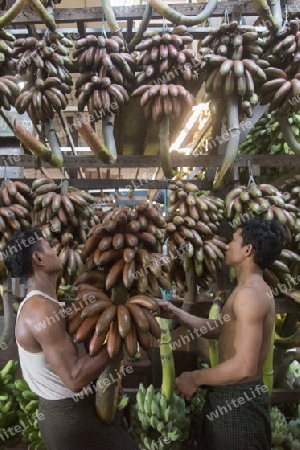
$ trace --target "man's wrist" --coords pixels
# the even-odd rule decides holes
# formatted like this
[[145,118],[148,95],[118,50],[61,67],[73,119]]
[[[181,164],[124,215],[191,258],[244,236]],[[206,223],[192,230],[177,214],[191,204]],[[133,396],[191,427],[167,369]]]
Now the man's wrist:
[[201,382],[200,375],[200,371],[198,370],[192,372],[192,380],[194,384],[198,387],[200,387],[202,383]]

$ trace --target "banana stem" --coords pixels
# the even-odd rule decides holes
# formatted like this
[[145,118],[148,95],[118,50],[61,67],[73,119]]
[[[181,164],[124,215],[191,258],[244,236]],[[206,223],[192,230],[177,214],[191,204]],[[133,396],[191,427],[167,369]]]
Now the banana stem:
[[300,155],[300,144],[296,139],[291,127],[291,125],[289,122],[289,118],[288,114],[283,114],[279,116],[279,122],[281,131],[283,135],[285,141],[289,146],[294,153],[298,155]]
[[3,28],[11,23],[15,18],[21,11],[25,6],[27,2],[27,0],[17,0],[13,5],[0,19],[0,28]]
[[19,139],[22,144],[36,155],[53,166],[59,168],[62,166],[61,159],[57,158],[52,152],[49,148],[42,143],[17,121],[15,121],[13,127],[15,136]]
[[63,157],[60,145],[58,141],[52,119],[48,119],[45,123],[45,131],[47,139],[48,139],[49,145],[52,151],[52,155],[49,162],[51,165],[51,161],[55,161],[55,164],[59,164],[59,167],[61,167],[63,163]]
[[172,399],[174,389],[175,375],[175,368],[173,356],[172,344],[172,340],[169,328],[169,324],[167,319],[157,317],[156,319],[160,325],[161,331],[161,337],[159,343],[161,363],[162,365],[162,379],[161,394],[165,396],[169,405]]
[[55,21],[51,14],[49,14],[49,13],[40,1],[41,0],[27,0],[28,5],[38,14],[43,21],[47,28],[52,32],[56,30],[57,26]]
[[120,28],[115,16],[113,9],[111,5],[110,0],[102,0],[102,6],[105,17],[109,27],[112,33],[116,34],[122,38],[123,38],[123,35]]
[[272,331],[271,340],[269,351],[267,357],[263,366],[263,384],[267,386],[270,395],[272,394],[274,378],[273,358],[275,345],[274,347],[275,337],[275,323]]
[[253,5],[258,14],[263,21],[265,26],[271,31],[273,32],[277,32],[279,28],[279,26],[276,22],[274,17],[268,4],[267,0],[253,0]]
[[110,153],[112,159],[114,162],[117,158],[117,153],[115,139],[113,131],[114,129],[111,114],[104,114],[102,118],[102,131],[104,142]]
[[169,151],[170,144],[169,143],[169,134],[170,136],[169,127],[169,116],[164,115],[159,125],[159,130],[160,150],[160,154],[161,164],[165,177],[169,179],[173,177],[171,158]]
[[282,25],[283,20],[282,17],[282,11],[281,4],[280,0],[274,0],[276,1],[271,1],[271,7],[270,5],[271,12],[277,25],[279,26],[279,29]]
[[224,177],[229,174],[233,167],[234,163],[238,150],[240,135],[241,130],[239,124],[239,96],[235,91],[227,101],[227,122],[228,126],[229,138],[228,144],[226,149],[226,153],[221,167],[214,182],[214,188],[220,188],[224,183]]
[[144,31],[146,30],[149,22],[152,16],[152,8],[149,3],[147,3],[143,16],[143,17],[138,30],[133,38],[128,45],[128,47],[129,51],[133,51],[136,45],[142,40]]
[[197,289],[196,275],[195,272],[193,264],[185,273],[185,279],[187,288],[185,293],[184,295],[184,299],[182,307],[183,310],[189,312],[191,307],[195,302],[196,301]]
[[4,327],[2,333],[0,337],[0,344],[4,343],[8,345],[14,334],[15,323],[13,307],[13,303],[11,298],[11,277],[9,276],[5,282],[3,290],[3,296],[4,318]]
[[216,0],[209,0],[204,9],[198,15],[194,16],[186,16],[179,13],[165,3],[161,0],[150,0],[150,4],[154,10],[160,14],[160,15],[176,25],[182,24],[187,26],[191,26],[196,25],[201,23],[211,16],[217,5],[218,1]]

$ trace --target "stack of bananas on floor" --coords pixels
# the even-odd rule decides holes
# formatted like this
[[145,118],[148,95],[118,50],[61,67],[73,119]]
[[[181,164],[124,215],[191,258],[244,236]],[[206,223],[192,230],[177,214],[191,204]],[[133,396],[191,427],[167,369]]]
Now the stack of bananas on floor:
[[0,450],[17,445],[21,440],[21,433],[10,433],[9,430],[10,426],[13,429],[19,425],[19,412],[14,392],[14,384],[15,378],[19,365],[18,361],[9,360],[6,364],[0,371]]
[[25,84],[15,103],[16,110],[22,115],[26,110],[34,124],[38,124],[41,121],[54,118],[54,111],[59,112],[65,109],[68,103],[67,94],[71,93],[72,79],[68,70],[72,65],[69,56],[69,52],[68,48],[72,48],[72,42],[61,33],[57,32],[49,32],[43,39],[39,40],[32,36],[17,39],[14,43],[13,56],[18,58],[17,67],[18,72]]
[[90,194],[70,187],[65,194],[61,194],[60,187],[52,180],[47,178],[43,178],[34,181],[32,185],[32,190],[34,195],[33,208],[33,225],[41,227],[44,238],[49,240],[51,246],[57,250],[63,269],[61,285],[67,285],[72,284],[84,269],[80,254],[82,245],[85,243],[88,230],[93,227],[98,219],[94,214],[94,210],[92,206],[95,200]]
[[226,217],[231,220],[230,223],[233,229],[237,228],[243,218],[258,216],[268,220],[277,219],[284,227],[287,240],[286,244],[287,248],[283,249],[278,260],[275,261],[270,267],[264,271],[264,276],[266,280],[271,286],[275,287],[283,283],[292,289],[295,285],[295,281],[292,277],[298,276],[299,272],[299,268],[300,256],[290,249],[295,249],[294,240],[293,235],[300,225],[299,217],[300,211],[295,205],[290,202],[288,197],[281,191],[269,184],[261,184],[257,185],[252,183],[248,189],[244,186],[238,186],[228,193],[225,200],[226,213]]
[[31,391],[27,383],[24,379],[15,380],[15,386],[14,391],[16,399],[19,403],[20,409],[19,413],[20,423],[22,427],[22,439],[24,443],[28,445],[28,450],[46,450],[46,446],[43,442],[39,429],[37,419],[39,413],[38,410],[38,406],[39,402],[38,397],[35,393]]
[[13,106],[20,91],[19,80],[16,76],[17,71],[16,66],[16,61],[13,57],[13,44],[16,38],[12,34],[5,30],[0,27],[0,105],[6,110],[10,110],[11,106]]
[[197,275],[197,283],[204,289],[208,289],[209,285],[214,281],[217,269],[221,268],[222,261],[224,257],[225,245],[221,237],[216,234],[219,225],[224,215],[224,201],[218,198],[208,195],[198,197],[194,195],[199,191],[197,186],[189,182],[176,181],[176,184],[169,184],[169,189],[172,191],[168,198],[168,216],[167,220],[168,252],[170,258],[172,262],[172,271],[171,275],[180,291],[185,291],[185,273],[192,267]]
[[99,120],[103,111],[116,114],[123,105],[125,103],[129,102],[129,91],[134,80],[134,71],[135,63],[134,59],[130,54],[126,52],[125,42],[118,36],[112,35],[109,39],[102,36],[89,35],[76,42],[73,57],[77,59],[79,66],[80,75],[75,85],[78,102],[78,110],[82,112],[86,105],[90,114],[95,116],[95,120]]
[[270,65],[262,58],[264,41],[259,36],[254,26],[240,26],[236,20],[230,23],[223,23],[219,28],[215,28],[210,31],[209,35],[200,42],[201,47],[199,51],[203,61],[202,66],[205,71],[205,90],[207,94],[206,99],[211,101],[210,108],[212,112],[215,107],[215,102],[221,98],[228,99],[232,96],[234,92],[238,94],[240,110],[248,117],[252,117],[253,113],[253,109],[258,103],[258,88],[260,83],[264,82],[267,78],[263,70]]
[[79,276],[76,284],[77,290],[76,296],[77,300],[72,306],[72,311],[67,317],[67,328],[69,333],[75,336],[76,342],[84,342],[91,356],[95,356],[100,350],[105,341],[107,341],[107,351],[112,359],[118,353],[124,341],[128,356],[132,357],[136,354],[138,342],[145,349],[151,345],[152,336],[158,340],[160,337],[160,328],[153,314],[158,311],[158,306],[154,298],[145,294],[137,294],[129,297],[124,304],[117,305],[113,304],[110,297],[110,293],[106,288],[106,277],[104,271],[98,270],[93,270],[89,272],[85,272]]
[[155,297],[161,297],[160,287],[164,289],[171,289],[171,284],[169,274],[171,266],[169,259],[160,255],[165,235],[166,222],[161,211],[157,205],[151,205],[146,201],[141,201],[134,210],[123,207],[116,208],[105,215],[102,223],[92,228],[89,233],[88,238],[83,248],[82,259],[86,263],[87,269],[91,270],[95,267],[103,267],[107,275],[105,288],[109,289],[113,287],[122,279],[126,289],[135,289],[140,293],[148,293]]
[[152,384],[147,389],[140,383],[136,398],[137,402],[131,409],[131,424],[130,433],[141,448],[149,450],[155,448],[163,450],[171,449],[176,450],[181,448],[182,442],[188,438],[190,429],[190,417],[188,408],[186,408],[184,400],[174,394],[169,405],[165,397],[159,392],[155,392]]
[[137,96],[141,95],[140,103],[144,110],[145,117],[149,120],[151,119],[155,122],[160,122],[164,116],[179,117],[185,107],[192,107],[194,102],[193,96],[181,84],[174,84],[174,79],[179,79],[183,77],[184,81],[189,81],[197,76],[196,71],[199,61],[193,50],[187,47],[193,40],[192,36],[187,32],[187,26],[181,25],[173,29],[172,33],[165,31],[149,30],[144,32],[144,39],[134,48],[138,53],[136,57],[136,66],[137,74],[136,81],[139,87],[133,92],[132,96]]
[[25,184],[19,181],[8,180],[8,181],[2,183],[0,190],[0,249],[2,251],[7,241],[16,231],[29,228],[31,225],[32,195],[31,189]]
[[[269,110],[274,110],[278,108],[280,112],[285,113],[291,110],[297,112],[300,108],[300,104],[296,97],[300,94],[300,19],[290,20],[288,25],[283,27],[278,34],[269,36],[265,43],[265,49],[266,59],[272,67],[265,68],[265,73],[267,77],[267,81],[262,86],[260,92],[260,103],[265,104],[270,103]],[[293,101],[295,96],[297,101]]]
[[[285,200],[289,202],[289,204],[296,206],[295,210],[297,217],[294,229],[292,231],[293,248],[295,249],[295,246],[300,252],[300,175],[295,175],[290,179],[286,180],[280,187],[281,191],[284,192],[284,196]],[[297,207],[298,211],[296,211]]]

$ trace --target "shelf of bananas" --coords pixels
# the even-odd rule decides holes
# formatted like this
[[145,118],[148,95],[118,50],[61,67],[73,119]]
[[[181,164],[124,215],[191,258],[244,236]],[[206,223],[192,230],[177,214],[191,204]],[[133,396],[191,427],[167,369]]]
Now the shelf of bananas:
[[38,423],[37,419],[39,414],[38,407],[39,402],[38,397],[35,393],[31,391],[27,383],[24,379],[15,380],[14,394],[19,404],[20,408],[18,412],[20,426],[22,426],[22,439],[25,444],[28,445],[28,450],[46,450],[46,447],[43,441],[41,434],[39,430]]
[[189,409],[185,406],[185,401],[173,393],[171,401],[168,405],[166,397],[159,392],[155,393],[153,385],[150,385],[147,389],[140,383],[136,399],[136,404],[131,407],[130,413],[131,425],[130,432],[136,443],[142,448],[149,450],[155,448],[165,450],[172,448],[172,450],[180,450],[183,441],[189,437],[191,417],[190,419]]
[[7,180],[6,182],[2,182],[0,189],[0,250],[3,250],[9,238],[17,231],[26,229],[31,226],[32,195],[31,189],[25,184],[19,181]]
[[94,213],[93,204],[96,200],[89,193],[69,187],[65,194],[62,194],[60,188],[53,180],[46,178],[42,178],[34,181],[32,185],[32,191],[34,196],[33,205],[33,225],[41,227],[44,238],[48,240],[51,246],[56,249],[63,268],[63,273],[61,283],[63,285],[69,285],[73,283],[77,277],[84,269],[83,263],[80,256],[82,245],[85,243],[88,231],[98,220]]
[[210,101],[210,108],[213,112],[217,106],[216,101],[220,99],[229,99],[235,91],[239,97],[239,110],[248,117],[252,117],[253,113],[253,109],[258,103],[259,99],[258,94],[260,84],[267,80],[264,70],[270,65],[263,57],[263,48],[264,40],[260,38],[254,26],[240,26],[237,21],[221,24],[220,27],[212,29],[209,34],[200,43],[200,47],[199,51],[202,61],[201,68],[205,70],[205,83],[206,99]]
[[14,384],[17,371],[19,367],[19,363],[14,360],[9,360],[6,364],[0,371],[0,434],[1,438],[0,447],[1,450],[7,448],[15,446],[19,444],[21,440],[21,433],[15,433],[13,434],[8,432],[9,428],[13,428],[19,424],[19,412],[17,403],[14,392]]
[[76,82],[76,96],[78,99],[78,110],[82,112],[86,105],[90,114],[94,116],[96,121],[101,118],[103,111],[116,114],[123,105],[129,102],[129,92],[131,89],[134,81],[135,61],[131,54],[126,51],[126,44],[120,36],[112,35],[109,39],[102,36],[89,35],[76,42],[73,57],[77,59],[79,65],[79,69],[81,74]]
[[189,182],[176,181],[176,183],[168,185],[171,193],[168,197],[168,216],[167,221],[168,253],[172,263],[171,276],[180,291],[186,291],[185,274],[192,266],[197,276],[197,282],[201,288],[208,289],[209,285],[215,280],[217,269],[220,269],[224,256],[226,245],[222,238],[216,234],[219,225],[224,216],[224,202],[219,198],[210,195],[196,196],[196,194],[199,190],[197,186]]
[[26,111],[35,125],[50,118],[53,119],[55,112],[59,112],[65,109],[68,103],[67,95],[71,92],[73,82],[68,69],[72,66],[69,56],[69,49],[73,46],[72,42],[61,33],[56,31],[47,33],[44,38],[39,40],[32,36],[17,39],[14,43],[14,47],[12,53],[17,60],[17,71],[25,84],[13,105],[21,115]]
[[185,107],[192,107],[194,103],[194,99],[191,93],[180,84],[175,84],[173,80],[182,81],[189,81],[197,77],[196,69],[200,62],[193,50],[186,47],[194,41],[192,37],[188,32],[187,26],[179,25],[173,29],[171,33],[167,31],[148,30],[144,32],[142,41],[135,47],[136,55],[135,59],[136,63],[136,82],[138,87],[132,94],[133,97],[141,95],[140,103],[144,110],[145,117],[149,120],[151,119],[155,122],[160,122],[164,116],[173,117],[179,117]]
[[225,201],[225,214],[233,229],[237,228],[243,218],[258,216],[268,220],[277,219],[284,227],[286,234],[287,241],[286,246],[282,251],[278,259],[270,267],[264,271],[264,276],[267,282],[273,287],[280,287],[283,282],[289,289],[294,288],[297,282],[294,278],[298,276],[299,272],[300,255],[295,250],[294,239],[293,237],[295,232],[299,233],[300,223],[300,211],[298,207],[290,201],[290,194],[286,194],[269,184],[259,184],[251,183],[248,189],[246,186],[237,186],[227,194]]
[[300,60],[299,56],[300,48],[300,19],[289,20],[289,23],[283,27],[277,35],[270,34],[265,41],[264,51],[266,59],[270,65],[265,71],[267,79],[260,90],[260,103],[265,104],[270,103],[269,110],[274,110],[278,108],[280,113],[286,113],[290,111],[298,111],[300,107],[299,101],[291,101],[300,94]]

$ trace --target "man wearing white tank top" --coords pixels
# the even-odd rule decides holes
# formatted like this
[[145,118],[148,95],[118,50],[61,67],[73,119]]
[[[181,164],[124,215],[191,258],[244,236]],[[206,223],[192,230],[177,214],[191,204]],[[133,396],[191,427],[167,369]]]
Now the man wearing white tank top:
[[[103,424],[95,412],[95,394],[82,396],[74,402],[74,396],[97,379],[110,360],[105,345],[96,357],[91,357],[87,354],[80,355],[77,347],[66,330],[65,317],[59,312],[64,305],[56,300],[57,281],[61,271],[60,261],[56,253],[42,236],[39,228],[16,233],[8,242],[4,252],[4,262],[13,277],[28,279],[28,294],[21,304],[18,314],[16,326],[16,338],[23,375],[29,386],[39,397],[39,411],[46,418],[38,423],[44,441],[48,450],[139,450],[120,420],[116,420],[111,426]],[[59,318],[49,325],[41,326],[47,317]]]

